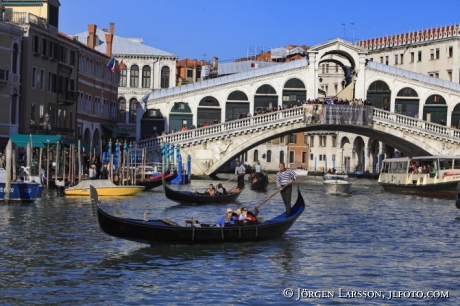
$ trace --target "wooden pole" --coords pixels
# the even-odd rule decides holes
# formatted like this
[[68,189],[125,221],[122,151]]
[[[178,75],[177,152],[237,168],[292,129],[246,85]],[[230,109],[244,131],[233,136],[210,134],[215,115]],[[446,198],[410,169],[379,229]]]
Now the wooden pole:
[[110,171],[109,169],[110,173],[110,181],[113,182],[113,154],[110,154],[110,169],[109,167]]
[[55,175],[55,182],[58,178],[59,170],[59,153],[58,155],[59,151],[60,145],[59,141],[57,141],[56,148],[56,158]]
[[49,166],[49,157],[50,159],[49,152],[50,154],[49,145],[49,140],[47,143],[47,152],[46,165],[46,169],[47,181],[46,188],[49,189],[49,181],[50,177]]
[[145,175],[145,148],[142,148],[142,152],[141,165],[142,169],[141,167],[141,181],[144,181]]
[[41,172],[42,164],[42,160],[43,148],[40,148],[39,151],[39,155],[38,168],[39,176],[41,179]]
[[31,173],[31,143],[28,143],[26,147],[26,163],[25,168],[28,169],[28,172]]
[[78,179],[79,183],[81,182],[81,178],[82,174],[81,171],[82,167],[81,154],[81,140],[78,140],[78,163],[79,167],[78,174]]
[[6,178],[4,194],[4,198],[7,202],[10,198],[11,184],[11,164],[12,150],[12,146],[11,139],[9,139],[6,147],[5,158]]

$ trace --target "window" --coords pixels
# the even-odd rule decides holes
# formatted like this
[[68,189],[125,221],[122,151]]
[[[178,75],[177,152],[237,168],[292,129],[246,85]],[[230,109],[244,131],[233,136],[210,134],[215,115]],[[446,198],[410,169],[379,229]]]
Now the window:
[[118,121],[120,122],[124,122],[126,121],[125,117],[126,111],[126,100],[123,98],[119,100],[118,105]]
[[253,159],[254,157],[253,161],[256,162],[258,161],[258,150],[254,150]]
[[310,160],[313,160],[314,159],[314,155],[312,154],[310,154]]
[[411,62],[414,62],[414,58],[415,58],[414,52],[411,52]]
[[32,49],[33,53],[37,54],[39,51],[39,37],[35,35],[33,36],[33,40]]
[[436,48],[435,54],[435,58],[438,59],[440,58],[439,48]]
[[448,57],[451,57],[449,58],[453,57],[453,47],[451,46],[449,46],[448,51]]
[[279,139],[279,144],[285,144],[284,136],[281,136]]
[[138,84],[139,78],[139,67],[136,65],[132,65],[130,71],[130,87],[135,87],[133,88],[139,87],[139,82]]
[[32,70],[32,88],[35,88],[36,84],[36,67],[33,67]]
[[66,63],[67,63],[67,57],[68,49],[66,47],[62,46],[60,46],[60,54],[59,52],[60,57],[60,61]]
[[129,123],[136,123],[136,113],[137,101],[138,100],[135,99],[131,100],[129,106],[130,106],[129,115]]
[[142,87],[145,88],[149,88],[150,86],[151,70],[150,66],[144,66],[142,70]]
[[295,155],[294,153],[296,152],[292,151],[289,151],[289,163],[294,163],[295,161]]
[[161,70],[161,88],[169,88],[169,85],[170,71],[169,67],[164,66]]
[[326,64],[326,73],[329,73],[329,64]]
[[48,55],[47,54],[47,42],[46,38],[42,38],[41,53],[44,56]]
[[384,56],[380,57],[380,63],[383,64],[383,57]]
[[120,81],[119,86],[122,87],[127,87],[127,69],[125,66],[124,68],[120,70]]
[[19,52],[17,44],[14,44],[13,49],[12,67],[12,72],[13,74],[17,74],[18,72],[19,53]]
[[400,54],[400,64],[403,64],[404,56],[404,54]]
[[14,94],[11,99],[11,124],[16,124],[17,109],[18,99],[18,95],[16,94]]
[[311,136],[310,137],[310,147],[314,147],[314,135],[313,135]]
[[451,83],[452,81],[452,71],[448,71],[448,79]]
[[308,158],[307,152],[302,152],[302,161],[303,165],[305,163],[307,163],[307,156]]
[[436,72],[435,74],[435,78],[439,78],[439,73]]
[[40,75],[40,89],[42,90],[44,89],[45,77],[45,71],[42,69],[41,68]]
[[389,65],[389,56],[385,56],[385,64],[388,65]]
[[50,42],[49,55],[50,59],[55,59],[56,55],[57,48],[57,44],[53,43],[55,42]]
[[193,70],[189,69],[187,71],[187,78],[192,78],[193,76]]
[[434,53],[434,49],[430,49],[430,60],[434,60],[435,56]]
[[398,58],[399,58],[397,54],[395,56],[395,65],[399,64],[398,63]]
[[296,143],[296,134],[290,134],[289,137],[289,143]]
[[56,92],[56,80],[57,75],[53,73],[50,72],[49,74],[48,91],[52,92]]
[[422,51],[418,51],[418,60],[416,61],[420,61],[418,62],[422,61]]
[[268,150],[267,153],[267,162],[271,162],[271,157],[272,153],[271,150]]
[[322,72],[324,75],[325,71],[325,64],[322,64]]
[[280,151],[280,158],[279,162],[282,163],[280,162],[284,162],[284,151]]

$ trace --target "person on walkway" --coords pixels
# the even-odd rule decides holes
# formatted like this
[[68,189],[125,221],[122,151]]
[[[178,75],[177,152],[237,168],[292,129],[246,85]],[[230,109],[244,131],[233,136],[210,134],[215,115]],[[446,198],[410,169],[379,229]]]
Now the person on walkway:
[[237,180],[238,182],[237,188],[241,190],[244,189],[245,184],[244,183],[244,175],[246,170],[244,166],[238,160],[236,166],[235,171],[235,175],[239,175],[238,176]]
[[279,162],[279,170],[281,170],[277,173],[276,180],[277,186],[280,191],[281,196],[285,205],[286,211],[285,216],[286,218],[290,216],[291,204],[292,186],[292,182],[297,179],[297,174],[290,169],[286,169],[284,162]]

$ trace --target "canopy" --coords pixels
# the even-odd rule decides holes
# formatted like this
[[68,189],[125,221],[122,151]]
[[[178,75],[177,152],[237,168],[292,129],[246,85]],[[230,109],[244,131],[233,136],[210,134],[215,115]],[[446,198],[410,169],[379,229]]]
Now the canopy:
[[124,130],[116,126],[107,125],[103,125],[101,126],[107,129],[112,132],[115,132],[117,135],[122,136],[127,136],[130,134]]
[[47,143],[55,145],[58,141],[62,141],[62,136],[60,135],[49,135],[21,134],[14,134],[12,135],[11,135],[10,139],[15,146],[22,147],[26,147],[28,143],[30,143],[32,138],[32,144],[34,148],[41,148],[45,147]]

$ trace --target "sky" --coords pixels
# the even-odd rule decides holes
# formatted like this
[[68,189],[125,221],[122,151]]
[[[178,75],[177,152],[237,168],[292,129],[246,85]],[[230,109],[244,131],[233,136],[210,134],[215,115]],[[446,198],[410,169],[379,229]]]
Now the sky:
[[325,1],[301,0],[294,1],[282,0],[138,0],[124,1],[102,0],[61,0],[59,30],[69,35],[85,32],[88,24],[96,24],[99,29],[109,28],[111,22],[115,22],[115,34],[122,37],[131,37],[142,38],[144,44],[176,55],[181,59],[211,60],[216,56],[222,63],[258,53],[262,50],[268,51],[272,48],[299,45],[313,46],[335,38],[344,38],[350,42],[405,33],[460,23],[460,0],[454,0],[385,0],[353,0],[347,1],[329,0]]

